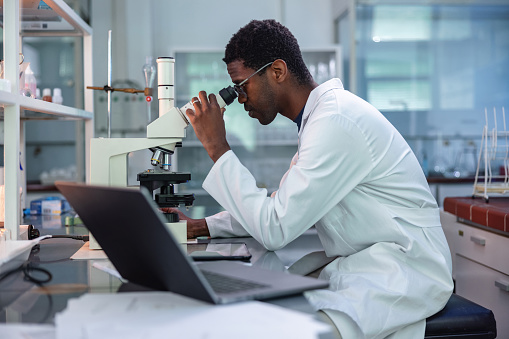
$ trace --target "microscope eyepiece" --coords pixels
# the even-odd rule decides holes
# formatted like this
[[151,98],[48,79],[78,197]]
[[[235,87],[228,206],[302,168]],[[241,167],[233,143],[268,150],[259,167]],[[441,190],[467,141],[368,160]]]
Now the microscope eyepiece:
[[232,103],[237,97],[238,95],[234,88],[231,86],[229,86],[219,91],[219,94],[223,99],[226,105],[228,105]]
[[[218,95],[216,95],[216,98],[220,107],[221,108],[222,108],[230,104],[236,99],[238,95],[234,88],[232,86],[228,86],[219,91]],[[188,124],[189,122],[185,114],[186,110],[189,109],[194,110],[194,106],[192,101],[189,101],[188,103],[180,108],[179,111],[183,119],[184,119]]]

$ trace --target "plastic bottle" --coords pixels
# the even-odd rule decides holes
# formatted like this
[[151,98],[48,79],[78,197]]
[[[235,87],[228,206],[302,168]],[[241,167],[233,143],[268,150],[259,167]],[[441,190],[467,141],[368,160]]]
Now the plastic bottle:
[[41,92],[39,88],[36,88],[36,93],[35,98],[37,99],[41,99]]
[[36,96],[36,87],[37,89],[36,79],[34,74],[30,67],[30,65],[28,65],[25,72],[25,88],[26,88],[30,91],[29,96],[33,98],[37,97]]
[[49,88],[44,88],[43,91],[43,95],[42,99],[43,101],[52,102],[51,89]]
[[63,103],[63,99],[61,89],[59,88],[54,88],[53,93],[52,101],[57,104],[61,104]]

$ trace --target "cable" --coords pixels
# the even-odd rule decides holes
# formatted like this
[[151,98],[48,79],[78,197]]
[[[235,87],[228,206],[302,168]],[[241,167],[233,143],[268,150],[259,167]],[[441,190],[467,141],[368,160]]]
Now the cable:
[[[47,270],[39,267],[35,267],[30,264],[31,263],[27,263],[23,265],[22,266],[22,270],[25,276],[25,280],[30,281],[38,285],[41,285],[48,282],[52,280],[53,277],[51,273]],[[31,274],[31,272],[38,272],[42,273],[46,275],[46,279],[40,279]]]
[[[53,276],[48,270],[39,267],[35,267],[28,261],[16,268],[6,272],[0,275],[0,282],[9,276],[18,272],[23,272],[24,276],[24,280],[31,282],[38,286],[42,289],[46,291],[46,295],[48,298],[48,308],[45,314],[40,323],[45,323],[50,316],[53,308],[53,299],[51,294],[46,288],[43,284],[47,283],[52,280]],[[35,272],[43,273],[45,276],[45,278],[39,278],[32,274]]]
[[80,240],[85,242],[89,241],[89,236],[69,235],[51,235],[51,238],[67,238],[76,240]]
[[[30,262],[26,262],[20,266],[16,268],[6,272],[0,275],[0,281],[15,273],[19,272],[23,272],[25,280],[32,282],[38,285],[41,285],[48,282],[52,280],[52,274],[48,270],[38,267],[32,266]],[[45,274],[46,278],[42,279],[38,278],[31,273],[38,272]]]
[[[71,235],[50,235],[50,238],[67,238],[76,240],[80,240],[85,242],[89,241],[89,236]],[[28,239],[31,240],[39,237],[41,232],[32,225],[28,225]]]

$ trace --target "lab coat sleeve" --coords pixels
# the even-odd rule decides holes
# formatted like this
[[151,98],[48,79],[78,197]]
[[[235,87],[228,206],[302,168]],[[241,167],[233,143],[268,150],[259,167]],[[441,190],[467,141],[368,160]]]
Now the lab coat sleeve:
[[226,211],[223,211],[213,215],[205,218],[211,237],[240,237],[249,236],[245,229],[231,216],[231,214]]
[[[289,171],[286,178],[274,197],[268,197],[266,189],[258,188],[254,178],[231,150],[227,152],[215,163],[203,184],[204,189],[236,219],[248,233],[269,250],[275,250],[283,247],[305,231],[321,218],[363,179],[372,168],[372,163],[369,148],[359,128],[352,122],[338,114],[322,114],[319,118],[308,121],[301,134],[298,161]],[[335,99],[318,106],[314,109],[337,112],[337,103]]]

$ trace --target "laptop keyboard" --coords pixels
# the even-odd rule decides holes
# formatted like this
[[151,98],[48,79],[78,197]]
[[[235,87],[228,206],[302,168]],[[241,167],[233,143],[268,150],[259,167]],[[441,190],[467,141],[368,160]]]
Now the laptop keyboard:
[[254,282],[231,277],[215,273],[209,271],[201,270],[201,271],[215,292],[223,294],[244,291],[269,287],[269,285],[260,284]]

